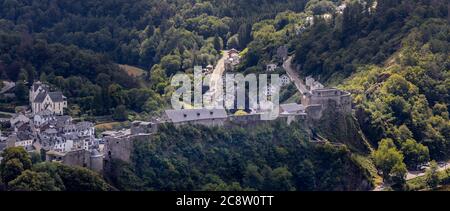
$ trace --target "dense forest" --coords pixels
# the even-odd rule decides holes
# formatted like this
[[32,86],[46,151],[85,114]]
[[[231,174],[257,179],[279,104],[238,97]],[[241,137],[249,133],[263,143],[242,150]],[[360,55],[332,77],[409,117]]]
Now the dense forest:
[[114,161],[111,172],[108,177],[112,185],[121,190],[163,190],[167,191],[180,190],[272,190],[285,191],[340,190],[370,190],[372,179],[368,171],[362,167],[353,154],[344,146],[338,147],[328,144],[323,145],[310,143],[308,134],[298,122],[288,125],[282,121],[275,122],[249,127],[234,126],[230,128],[212,128],[201,126],[189,126],[175,127],[171,125],[165,125],[151,141],[145,141],[137,142],[131,163],[127,164],[120,161]]
[[[432,1],[420,0],[413,1],[401,0],[385,0],[381,1],[366,1],[363,3],[352,3],[347,6],[341,15],[326,19],[317,17],[314,25],[300,35],[295,43],[295,59],[297,63],[301,65],[302,74],[309,75],[321,75],[322,78],[326,79],[338,77],[348,77],[355,71],[357,66],[369,64],[381,64],[385,61],[402,46],[401,42],[411,31],[416,29],[429,20],[436,19],[446,19],[448,15],[447,1],[439,0]],[[448,43],[444,43],[444,51]],[[434,45],[439,45],[437,39]],[[445,25],[445,21],[441,23]]]
[[[185,0],[169,1],[151,0],[115,1],[111,0],[63,1],[52,0],[48,1],[2,0],[0,4],[0,79],[5,80],[19,81],[17,93],[18,101],[10,102],[1,105],[2,110],[13,111],[12,104],[17,105],[25,104],[27,98],[26,87],[36,80],[46,81],[61,89],[69,99],[71,115],[99,116],[111,115],[124,108],[144,116],[160,112],[165,106],[172,90],[169,86],[169,77],[179,71],[187,71],[198,65],[214,64],[222,48],[236,48],[243,49],[252,39],[251,33],[253,23],[263,19],[275,17],[278,13],[287,10],[302,11],[307,1],[281,0],[250,1],[246,0],[234,1],[191,1]],[[138,79],[129,76],[115,64],[125,64],[139,66],[148,72]]]
[[[344,83],[343,88],[350,90],[354,93],[355,101],[358,105],[356,111],[363,130],[369,139],[375,144],[378,140],[385,139],[391,140],[404,155],[408,169],[414,169],[419,165],[431,159],[440,160],[447,160],[450,155],[450,125],[448,107],[450,101],[449,97],[450,77],[448,53],[450,45],[444,41],[449,38],[450,26],[441,20],[430,20],[413,31],[403,40],[401,49],[392,57],[390,62],[381,66],[371,65],[362,67]],[[434,46],[436,42],[441,44]]]

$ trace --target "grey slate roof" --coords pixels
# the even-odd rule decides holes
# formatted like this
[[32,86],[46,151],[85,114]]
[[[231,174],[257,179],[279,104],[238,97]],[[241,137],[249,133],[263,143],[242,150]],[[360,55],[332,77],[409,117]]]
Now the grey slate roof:
[[13,116],[10,120],[11,125],[14,125],[18,123],[19,122],[23,122],[25,123],[30,122],[30,119],[26,116],[22,114],[17,114]]
[[57,130],[53,128],[48,128],[50,129],[46,129],[44,132],[44,133],[49,134],[57,134]]
[[63,102],[65,99],[64,94],[63,96],[62,92],[49,92],[48,94],[54,103],[55,102]]
[[50,110],[46,109],[46,110],[41,111],[36,114],[37,115],[44,117],[48,116],[52,116],[53,114]]
[[80,122],[76,124],[77,129],[80,130],[87,130],[93,127],[93,123],[85,121],[84,122]]
[[34,83],[33,83],[32,87],[35,93],[37,91],[40,86],[43,90],[48,91],[48,86],[39,81],[38,81]]
[[226,109],[184,109],[182,110],[165,110],[166,114],[170,120],[174,123],[182,122],[199,120],[214,119],[222,119],[227,118],[227,114],[225,110]]
[[42,103],[45,99],[48,94],[49,96],[53,102],[61,102],[65,101],[65,96],[61,93],[63,92],[49,92],[43,91],[38,94],[35,99],[34,102],[38,103]]
[[20,140],[26,140],[30,138],[30,134],[29,134],[25,132],[21,132],[21,131],[17,133],[17,138]]
[[34,102],[38,103],[42,103],[45,99],[47,95],[47,93],[45,92],[41,92],[35,97]]
[[291,113],[295,113],[299,111],[305,111],[305,107],[303,105],[294,103],[289,103],[291,104],[284,104],[280,105],[280,107],[283,113],[284,112]]

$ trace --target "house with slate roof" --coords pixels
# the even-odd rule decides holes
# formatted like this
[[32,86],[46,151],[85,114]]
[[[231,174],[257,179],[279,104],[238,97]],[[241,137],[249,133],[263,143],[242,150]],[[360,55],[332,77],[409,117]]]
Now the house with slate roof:
[[67,108],[67,100],[65,96],[59,91],[55,92],[51,92],[48,85],[44,84],[39,81],[36,82],[32,85],[29,96],[30,103],[32,108],[33,114],[36,114],[43,111],[48,110],[52,113],[58,115],[64,115],[64,108]]

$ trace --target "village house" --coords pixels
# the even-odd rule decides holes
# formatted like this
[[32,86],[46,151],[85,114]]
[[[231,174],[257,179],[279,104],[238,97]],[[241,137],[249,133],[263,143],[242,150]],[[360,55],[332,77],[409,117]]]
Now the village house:
[[55,120],[55,116],[53,114],[50,110],[44,110],[37,113],[33,116],[33,121],[36,126],[40,126],[53,120]]
[[16,114],[12,117],[10,119],[10,125],[12,129],[13,127],[14,132],[17,132],[27,126],[30,122],[31,121],[30,118],[25,115],[20,113],[21,114]]
[[42,111],[48,110],[52,113],[58,115],[64,115],[64,109],[67,108],[67,100],[65,96],[60,92],[50,92],[49,86],[38,81],[32,85],[29,94],[29,98],[33,114],[36,114]]
[[26,150],[31,152],[34,141],[34,136],[28,131],[19,131],[21,132],[14,133],[9,136],[6,140],[7,146],[7,148],[12,147],[22,147],[26,149]]
[[64,114],[64,108],[67,108],[67,101],[65,96],[60,92],[51,92],[48,85],[43,84],[40,82],[35,82],[30,89],[30,104],[32,109],[32,113],[19,113],[10,118],[9,121],[13,132],[6,137],[0,139],[0,150],[11,147],[22,147],[29,151],[36,151],[45,150],[49,161],[61,162],[68,165],[75,165],[87,167],[97,171],[101,171],[103,162],[103,154],[99,152],[99,140],[95,138],[95,128],[93,123],[84,121],[83,122],[73,123],[73,118]]
[[239,51],[233,48],[234,49],[229,50],[228,53],[228,58],[226,58],[224,63],[225,67],[225,71],[234,71],[236,66],[239,65],[240,61]]
[[307,78],[306,76],[305,82],[306,88],[311,91],[313,90],[320,89],[324,88],[324,85],[320,83],[321,82],[315,80],[313,77],[309,76]]

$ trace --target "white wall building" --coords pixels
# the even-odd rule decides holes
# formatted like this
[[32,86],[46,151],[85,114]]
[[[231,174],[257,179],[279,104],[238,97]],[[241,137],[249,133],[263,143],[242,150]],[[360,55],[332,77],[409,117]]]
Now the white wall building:
[[33,113],[36,114],[43,111],[48,110],[52,113],[58,115],[64,115],[64,108],[67,108],[67,100],[65,96],[60,92],[50,92],[48,86],[38,81],[34,83],[30,90],[29,98]]

